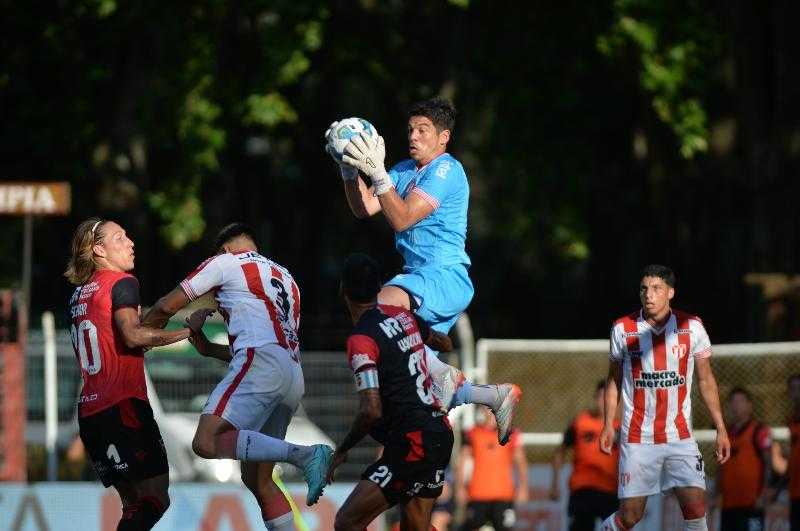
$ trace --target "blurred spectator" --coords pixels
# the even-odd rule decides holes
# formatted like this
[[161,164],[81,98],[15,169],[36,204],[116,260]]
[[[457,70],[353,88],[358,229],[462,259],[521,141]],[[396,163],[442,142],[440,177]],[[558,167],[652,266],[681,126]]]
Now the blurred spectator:
[[17,341],[18,333],[18,310],[14,292],[10,290],[0,290],[0,343],[11,343]]
[[594,531],[596,519],[604,520],[618,508],[617,490],[617,473],[619,450],[616,444],[611,454],[605,454],[600,449],[599,438],[603,425],[605,379],[597,384],[593,408],[581,412],[572,420],[564,434],[562,444],[555,450],[552,461],[553,477],[550,498],[557,501],[560,497],[559,479],[561,469],[568,449],[573,448],[573,469],[569,483],[570,495],[568,505],[569,531]]
[[440,531],[448,531],[451,523],[454,511],[454,502],[452,478],[449,469],[445,476],[445,482],[442,494],[437,500],[432,512],[431,526]]
[[731,442],[731,459],[721,466],[718,475],[718,493],[721,498],[721,529],[732,531],[758,531],[764,529],[764,512],[766,507],[774,498],[775,490],[767,486],[771,476],[771,451],[772,445],[770,429],[753,417],[753,408],[751,396],[746,389],[738,387],[732,390],[728,397],[728,406],[729,412],[728,431]]
[[788,393],[792,404],[792,413],[789,420],[790,438],[791,436],[789,459],[786,469],[788,473],[789,479],[790,514],[790,529],[793,531],[800,531],[800,374],[795,374],[790,376],[787,382]]
[[[512,530],[516,521],[515,505],[528,502],[527,462],[518,430],[513,431],[507,444],[502,447],[498,442],[496,430],[496,419],[488,408],[482,406],[478,411],[479,418],[476,426],[465,434],[463,446],[457,460],[455,476],[456,499],[459,504],[467,502],[466,520],[460,531],[474,531],[489,522],[497,531]],[[468,482],[465,478],[466,462],[470,457],[473,462],[472,475]],[[517,484],[514,483],[514,469],[517,475]]]
[[60,479],[80,481],[95,481],[97,478],[87,457],[85,447],[77,432],[73,437],[70,444],[65,451],[61,469]]

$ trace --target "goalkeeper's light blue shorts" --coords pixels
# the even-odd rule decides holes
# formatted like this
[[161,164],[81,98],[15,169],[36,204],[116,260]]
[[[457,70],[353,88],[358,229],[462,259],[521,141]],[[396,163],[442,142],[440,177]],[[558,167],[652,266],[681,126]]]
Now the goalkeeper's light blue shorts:
[[431,266],[405,270],[391,279],[386,284],[402,288],[415,298],[418,307],[414,312],[429,324],[436,331],[447,334],[463,311],[467,308],[474,294],[474,288],[468,274],[467,267],[463,265],[455,265],[435,267]]

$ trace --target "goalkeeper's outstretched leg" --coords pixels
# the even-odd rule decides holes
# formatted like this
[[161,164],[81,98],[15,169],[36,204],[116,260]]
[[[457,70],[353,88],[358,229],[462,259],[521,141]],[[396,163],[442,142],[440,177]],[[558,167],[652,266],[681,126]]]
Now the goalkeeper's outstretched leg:
[[501,445],[505,445],[509,439],[513,426],[513,420],[522,392],[518,386],[511,383],[482,385],[469,382],[460,370],[439,360],[435,354],[427,357],[429,373],[432,379],[432,392],[442,406],[443,411],[448,411],[460,405],[467,404],[480,404],[485,405],[491,409],[497,420],[498,439]]

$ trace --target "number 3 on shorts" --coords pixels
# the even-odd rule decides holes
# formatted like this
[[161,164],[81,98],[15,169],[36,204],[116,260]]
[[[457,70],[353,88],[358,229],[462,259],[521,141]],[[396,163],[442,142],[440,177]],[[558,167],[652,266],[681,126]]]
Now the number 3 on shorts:
[[381,487],[385,487],[391,479],[393,474],[389,470],[387,466],[381,465],[377,470],[370,475],[369,480],[377,484]]

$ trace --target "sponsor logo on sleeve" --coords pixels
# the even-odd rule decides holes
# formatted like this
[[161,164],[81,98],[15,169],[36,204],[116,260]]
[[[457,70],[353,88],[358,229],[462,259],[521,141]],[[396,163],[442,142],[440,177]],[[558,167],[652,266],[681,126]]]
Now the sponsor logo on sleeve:
[[374,365],[374,361],[370,358],[368,354],[361,353],[357,353],[352,355],[351,360],[351,370],[356,371],[366,365]]

